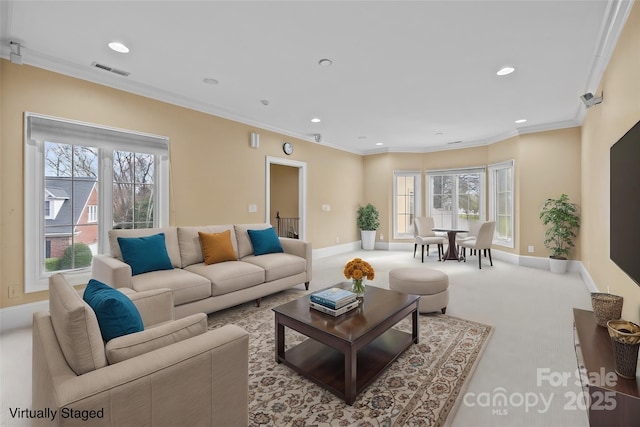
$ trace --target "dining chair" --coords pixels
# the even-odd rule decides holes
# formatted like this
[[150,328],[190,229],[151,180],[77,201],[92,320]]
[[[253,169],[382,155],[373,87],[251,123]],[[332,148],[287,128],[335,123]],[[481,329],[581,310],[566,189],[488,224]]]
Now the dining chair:
[[[469,231],[466,233],[460,233],[456,234],[456,244],[458,253],[460,253],[460,242],[465,241],[469,241],[477,239],[479,229],[483,222],[476,221],[470,223],[468,227]],[[470,255],[475,254],[472,249]]]
[[429,254],[429,245],[434,244],[438,246],[438,251],[439,261],[441,261],[444,251],[443,246],[446,241],[446,238],[439,236],[432,230],[434,227],[434,221],[433,217],[416,217],[414,220],[414,252],[413,257],[415,258],[416,251],[418,245],[421,245],[422,253],[422,262],[424,262],[425,245],[427,248],[427,257]]
[[481,269],[481,251],[484,250],[488,253],[491,267],[492,266],[491,247],[496,225],[495,221],[488,221],[483,223],[480,227],[476,238],[464,241],[460,241],[459,245],[462,249],[462,258],[466,263],[466,249],[476,250],[477,253],[479,269]]

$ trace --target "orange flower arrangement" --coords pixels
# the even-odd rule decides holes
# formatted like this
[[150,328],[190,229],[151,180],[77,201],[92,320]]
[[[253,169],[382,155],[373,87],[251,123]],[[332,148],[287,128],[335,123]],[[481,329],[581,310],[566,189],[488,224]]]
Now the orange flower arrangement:
[[346,264],[344,270],[344,274],[347,279],[352,279],[353,281],[352,291],[360,296],[364,293],[364,288],[363,279],[373,280],[375,276],[375,272],[372,266],[367,262],[359,258],[355,258]]

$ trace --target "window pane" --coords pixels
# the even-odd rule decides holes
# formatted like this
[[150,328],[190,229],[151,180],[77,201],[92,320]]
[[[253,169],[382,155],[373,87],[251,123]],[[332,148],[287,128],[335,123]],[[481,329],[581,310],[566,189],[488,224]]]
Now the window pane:
[[[97,191],[98,161],[97,148],[45,142],[44,160],[45,178],[44,188],[45,208],[44,212],[45,226],[45,235],[43,240],[45,257],[44,264],[44,272],[52,272],[86,268],[90,266],[93,254],[97,253],[98,234],[97,215],[98,200]],[[92,215],[92,209],[96,214]]]
[[113,197],[113,214],[114,228],[152,228],[154,224],[154,198],[155,188],[154,181],[155,159],[154,155],[139,153],[115,151],[113,172],[114,176]]

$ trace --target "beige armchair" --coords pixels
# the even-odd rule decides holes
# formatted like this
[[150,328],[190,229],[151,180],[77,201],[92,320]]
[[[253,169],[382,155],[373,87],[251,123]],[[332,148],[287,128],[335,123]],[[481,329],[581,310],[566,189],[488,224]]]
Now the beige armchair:
[[466,248],[477,251],[479,268],[481,269],[481,258],[482,260],[481,251],[484,250],[489,256],[490,264],[492,267],[491,247],[495,230],[496,221],[488,221],[483,223],[480,227],[476,238],[461,241],[457,243],[462,249],[462,257],[466,263]]
[[424,262],[425,246],[427,247],[427,257],[429,254],[429,245],[433,244],[437,245],[438,250],[439,262],[444,252],[443,246],[447,239],[438,235],[432,230],[434,227],[434,219],[431,217],[416,217],[414,220],[414,252],[413,257],[415,258],[416,251],[418,245],[421,245],[422,253],[422,262]]
[[197,314],[173,321],[173,293],[167,289],[139,292],[128,290],[124,292],[135,304],[143,320],[145,330],[103,342],[95,313],[60,273],[50,277],[50,312],[35,312],[33,322],[33,349],[32,410],[49,410],[54,420],[38,420],[41,425],[71,426],[80,425],[103,426],[246,426],[248,422],[248,333],[234,324],[208,331],[206,314]]

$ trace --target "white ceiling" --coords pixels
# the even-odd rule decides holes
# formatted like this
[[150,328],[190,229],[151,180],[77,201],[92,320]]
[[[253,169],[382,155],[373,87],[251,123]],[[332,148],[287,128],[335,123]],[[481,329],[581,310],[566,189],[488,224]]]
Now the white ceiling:
[[[9,58],[9,41],[20,42],[25,63],[313,141],[315,134],[320,134],[322,144],[362,154],[390,151],[420,152],[492,143],[515,134],[580,125],[585,109],[579,98],[583,93],[595,91],[632,3],[626,0],[550,1],[317,1],[3,1],[0,10],[2,57]],[[106,43],[120,40],[132,50],[127,55],[111,51]],[[132,73],[126,78],[91,66],[96,62]],[[517,68],[513,74],[499,78],[495,72],[506,64]],[[321,67],[317,62],[325,57],[334,61],[330,67]],[[203,84],[203,78],[217,79],[218,85]],[[513,122],[523,118],[529,121],[520,125]],[[323,120],[312,124],[313,116]]]

